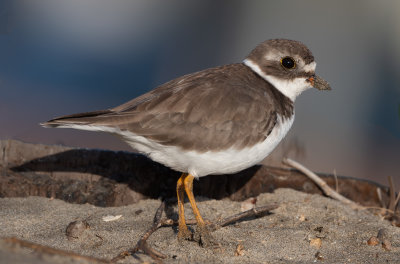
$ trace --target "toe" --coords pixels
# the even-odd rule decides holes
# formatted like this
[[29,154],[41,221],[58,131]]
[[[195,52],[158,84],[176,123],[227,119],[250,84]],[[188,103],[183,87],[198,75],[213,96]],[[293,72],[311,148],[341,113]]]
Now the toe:
[[178,239],[179,241],[188,240],[192,240],[193,234],[186,228],[180,228],[178,234]]
[[216,244],[214,239],[205,225],[204,226],[200,225],[198,225],[196,231],[194,235],[194,240],[198,242],[202,247],[209,247]]

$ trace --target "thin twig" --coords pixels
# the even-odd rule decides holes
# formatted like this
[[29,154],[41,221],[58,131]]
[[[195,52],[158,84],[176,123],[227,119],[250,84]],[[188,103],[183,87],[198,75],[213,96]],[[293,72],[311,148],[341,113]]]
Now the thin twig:
[[[263,215],[267,212],[275,209],[278,208],[278,204],[271,204],[271,205],[256,207],[240,213],[233,215],[219,221],[215,224],[211,222],[206,220],[206,224],[212,226],[212,230],[214,231],[222,227],[224,227],[247,218],[254,217],[258,217]],[[175,220],[169,219],[165,219],[161,221],[161,225],[162,227],[173,226],[177,226],[179,221]],[[186,220],[186,225],[192,225],[197,224],[196,220],[194,219],[190,219]]]
[[339,193],[338,180],[337,174],[336,173],[336,169],[334,169],[333,174],[334,174],[335,182],[335,191]]
[[380,202],[382,208],[386,208],[386,206],[382,198],[382,191],[380,187],[376,187],[378,188],[376,189],[379,202]]
[[157,210],[153,220],[153,224],[139,240],[134,248],[122,252],[115,257],[111,260],[111,263],[114,263],[125,258],[126,256],[133,255],[139,251],[140,250],[141,250],[146,254],[152,258],[157,262],[160,262],[161,257],[162,258],[166,258],[167,256],[160,252],[152,248],[147,244],[147,240],[150,236],[153,233],[161,226],[161,222],[162,212],[164,211],[165,205],[165,201],[163,201]]
[[399,205],[400,197],[400,192],[399,192],[396,199],[395,204],[395,208]]
[[[161,219],[160,227],[178,226],[179,224],[178,220],[168,219],[163,219],[162,221]],[[196,225],[197,223],[198,222],[194,219],[186,219],[185,221],[186,225]],[[213,223],[205,219],[204,220],[207,226],[208,225],[212,225]]]
[[395,211],[396,203],[395,189],[393,180],[391,176],[388,176],[389,186],[389,192],[390,198],[389,202],[388,209],[392,211]]
[[[160,259],[168,257],[162,253],[157,251],[149,246],[146,241],[150,236],[153,233],[160,227],[174,226],[178,226],[178,221],[170,219],[161,219],[162,213],[164,209],[165,203],[163,202],[158,209],[156,213],[154,218],[152,227],[143,235],[134,248],[122,252],[117,256],[111,260],[111,263],[114,263],[125,258],[127,256],[136,254],[140,249],[146,254],[151,257],[158,263],[163,263]],[[270,204],[272,205],[263,206],[251,209],[246,211],[226,218],[221,221],[215,225],[211,221],[206,221],[206,224],[210,225],[214,231],[220,228],[250,217],[256,217],[263,216],[267,212],[272,210],[278,208],[278,204]],[[188,219],[185,224],[190,225],[197,224],[196,219]]]
[[310,170],[305,167],[299,163],[295,161],[288,158],[284,158],[283,163],[292,167],[302,172],[303,173],[317,184],[327,196],[340,201],[350,206],[354,209],[359,209],[363,207],[359,205],[343,196],[335,191],[327,185],[328,184]]
[[392,215],[396,214],[395,213],[394,211],[388,210],[390,209],[379,207],[369,206],[367,207],[363,207],[362,210],[370,210],[370,209],[374,210],[378,210],[386,212]]
[[255,208],[250,209],[241,213],[226,218],[218,224],[219,226],[223,227],[239,221],[246,218],[253,217],[257,217],[263,215],[267,212],[275,209],[278,208],[278,204],[270,204],[272,205],[263,206]]

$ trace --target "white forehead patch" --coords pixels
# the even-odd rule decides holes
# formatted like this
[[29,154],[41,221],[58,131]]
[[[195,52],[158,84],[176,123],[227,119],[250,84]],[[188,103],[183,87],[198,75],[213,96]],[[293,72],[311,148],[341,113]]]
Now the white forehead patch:
[[315,72],[316,66],[316,62],[314,61],[310,63],[303,66],[303,70],[308,73],[311,72]]
[[[300,77],[290,80],[283,79],[270,75],[269,75],[262,71],[260,67],[251,60],[246,58],[243,63],[250,68],[265,80],[271,84],[283,94],[294,102],[297,96],[307,89],[311,88],[310,82],[307,82],[305,77]],[[314,67],[315,70],[315,64]]]

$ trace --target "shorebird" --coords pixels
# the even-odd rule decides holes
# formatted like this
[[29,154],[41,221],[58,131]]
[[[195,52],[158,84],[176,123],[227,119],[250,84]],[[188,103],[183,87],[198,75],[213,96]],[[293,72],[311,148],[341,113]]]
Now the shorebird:
[[184,193],[186,192],[197,222],[196,236],[203,245],[209,245],[212,239],[196,204],[192,189],[194,178],[215,174],[231,174],[252,166],[262,161],[277,145],[287,133],[294,121],[294,103],[297,96],[309,88],[313,87],[319,90],[331,90],[329,84],[315,74],[316,63],[310,50],[301,42],[283,39],[272,39],[259,44],[242,62],[207,69],[180,77],[159,86],[153,90],[117,107],[99,111],[74,114],[55,118],[41,125],[47,127],[70,128],[113,133],[119,136],[137,151],[146,155],[153,160],[182,173],[177,183],[179,226],[178,239],[192,239],[193,235],[189,230],[185,222],[184,209]]

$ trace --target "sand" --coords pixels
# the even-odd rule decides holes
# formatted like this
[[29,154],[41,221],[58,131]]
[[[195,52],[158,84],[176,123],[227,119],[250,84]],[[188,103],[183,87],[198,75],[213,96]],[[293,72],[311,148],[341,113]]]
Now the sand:
[[[288,189],[278,189],[273,193],[260,194],[257,198],[256,206],[262,206],[277,202],[279,207],[266,216],[249,219],[221,228],[212,233],[219,245],[211,248],[203,248],[193,241],[178,242],[176,227],[162,227],[149,238],[149,245],[167,255],[164,263],[346,263],[400,263],[400,229],[391,225],[386,221],[366,210],[356,211],[334,200],[315,194],[308,194]],[[135,204],[118,207],[99,207],[88,204],[71,204],[60,200],[33,196],[25,198],[0,198],[0,227],[2,240],[0,240],[0,263],[92,263],[96,261],[55,253],[39,252],[3,239],[7,237],[12,237],[66,251],[109,261],[120,252],[134,246],[139,238],[151,225],[154,214],[160,204],[160,200],[150,199],[142,200]],[[199,208],[205,218],[214,221],[241,212],[241,208],[246,204],[225,199],[221,200],[214,200],[198,197]],[[76,238],[68,239],[66,229],[70,222],[85,220],[89,226]],[[390,250],[384,249],[380,244],[373,246],[367,244],[368,239],[377,235],[380,229],[384,229],[391,244]],[[117,263],[133,263],[154,262],[147,256],[140,253],[129,257]],[[176,218],[176,206],[165,209],[171,217]],[[114,221],[105,222],[103,216],[122,216]],[[189,205],[185,204],[186,211],[188,218],[193,218]]]

